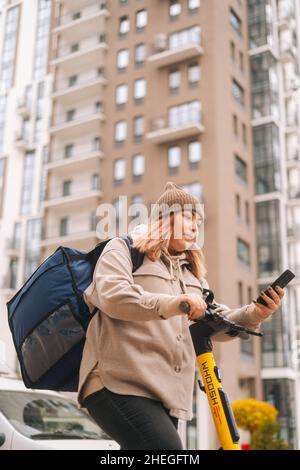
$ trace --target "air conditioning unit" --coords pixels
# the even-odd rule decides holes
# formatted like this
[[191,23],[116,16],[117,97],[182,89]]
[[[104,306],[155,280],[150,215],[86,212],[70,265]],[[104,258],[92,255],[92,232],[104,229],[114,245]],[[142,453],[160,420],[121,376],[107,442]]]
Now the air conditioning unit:
[[154,46],[155,52],[161,52],[167,49],[167,35],[163,33],[156,35],[154,41]]

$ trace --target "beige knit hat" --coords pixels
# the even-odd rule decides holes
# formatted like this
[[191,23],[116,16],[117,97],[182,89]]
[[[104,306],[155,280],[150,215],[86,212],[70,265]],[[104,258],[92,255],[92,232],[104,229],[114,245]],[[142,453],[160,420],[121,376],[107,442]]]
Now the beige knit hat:
[[[169,181],[165,184],[164,191],[162,194],[157,200],[155,204],[156,208],[161,214],[166,214],[164,213],[169,212],[168,208],[172,206],[172,211],[176,212],[183,209],[188,209],[195,210],[199,212],[200,201],[198,199],[187,192],[174,183]],[[157,205],[161,206],[158,209]]]

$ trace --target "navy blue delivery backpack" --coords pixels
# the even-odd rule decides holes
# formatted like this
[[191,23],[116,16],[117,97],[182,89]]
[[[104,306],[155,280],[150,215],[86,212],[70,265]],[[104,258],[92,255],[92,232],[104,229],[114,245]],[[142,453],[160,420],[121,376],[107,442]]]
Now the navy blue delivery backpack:
[[[92,281],[93,274],[97,261],[109,239],[101,242],[90,252],[85,252],[61,246],[42,263],[21,288],[7,304],[9,325],[20,365],[22,378],[26,388],[76,392],[78,387],[79,370],[85,339],[85,334],[90,321],[97,308],[91,314],[83,297],[83,292]],[[124,239],[130,252],[133,266],[133,272],[142,264],[144,255],[132,246],[132,238],[128,235],[120,237]]]

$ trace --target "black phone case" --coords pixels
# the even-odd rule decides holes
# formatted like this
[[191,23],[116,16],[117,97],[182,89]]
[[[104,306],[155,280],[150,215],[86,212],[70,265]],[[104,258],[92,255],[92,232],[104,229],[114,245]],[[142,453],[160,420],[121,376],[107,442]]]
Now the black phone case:
[[[293,274],[289,269],[286,269],[270,286],[274,289],[277,284],[280,288],[284,288],[295,276],[294,272]],[[260,295],[257,299],[258,300],[256,301],[265,306],[269,306],[268,305]],[[268,297],[272,298],[271,294],[266,290],[265,289],[265,294],[269,296]]]

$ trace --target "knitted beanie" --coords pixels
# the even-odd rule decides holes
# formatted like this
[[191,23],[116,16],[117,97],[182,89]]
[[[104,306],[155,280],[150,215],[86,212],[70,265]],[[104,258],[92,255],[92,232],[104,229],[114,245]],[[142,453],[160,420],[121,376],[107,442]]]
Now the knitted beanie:
[[176,184],[172,182],[167,182],[164,188],[164,192],[162,194],[157,200],[155,204],[163,207],[159,208],[159,212],[163,214],[173,205],[172,211],[176,212],[183,209],[189,209],[199,211],[199,207],[200,201],[195,197],[190,194],[181,188]]

